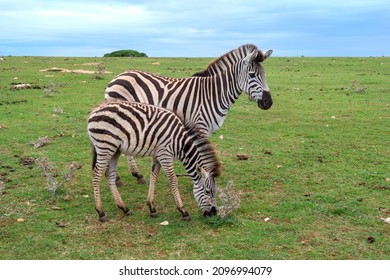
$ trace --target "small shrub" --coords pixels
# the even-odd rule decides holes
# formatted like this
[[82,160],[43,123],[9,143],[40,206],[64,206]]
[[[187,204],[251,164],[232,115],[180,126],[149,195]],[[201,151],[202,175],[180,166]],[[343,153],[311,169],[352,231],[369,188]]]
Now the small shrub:
[[47,187],[49,192],[54,196],[56,191],[62,184],[57,181],[56,177],[58,177],[57,169],[52,163],[48,161],[47,157],[40,157],[36,159],[36,163],[41,170],[44,177],[45,176],[47,180]]
[[226,225],[231,225],[236,223],[236,218],[232,214],[234,210],[239,208],[240,204],[240,192],[233,191],[233,183],[234,182],[230,181],[226,188],[217,188],[217,192],[219,193],[220,205],[217,210],[218,210],[218,214],[215,216],[209,217],[206,219],[206,223],[213,228],[217,228]]
[[47,157],[42,156],[38,158],[37,157],[36,162],[39,168],[41,169],[43,176],[45,176],[47,180],[47,188],[50,193],[51,193],[52,197],[54,197],[57,190],[59,188],[65,183],[66,183],[72,180],[77,169],[80,169],[80,166],[76,163],[72,163],[68,166],[66,171],[62,174],[62,180],[57,180],[58,176],[59,177],[58,173],[58,169],[54,166],[54,164],[49,161]]
[[54,107],[53,111],[55,115],[56,114],[59,115],[64,113],[64,110],[62,108],[58,107]]
[[366,86],[361,86],[363,87],[358,86],[356,89],[356,93],[362,93],[366,91],[368,87]]
[[59,88],[64,86],[64,84],[62,83],[56,83],[52,81],[51,81],[44,87],[44,91],[48,97],[50,97],[54,96],[54,93],[58,91]]
[[233,183],[234,182],[230,181],[225,189],[218,188],[219,197],[221,201],[221,206],[218,207],[218,213],[221,218],[224,218],[231,215],[234,210],[239,208],[240,204],[240,192],[238,192],[234,191],[233,187]]
[[368,86],[362,86],[355,80],[354,79],[351,83],[351,84],[348,89],[350,90],[354,90],[357,93],[364,93],[368,88]]
[[98,80],[104,79],[105,70],[102,64],[103,63],[99,63],[98,65],[97,63],[97,69],[94,74],[93,77],[95,79],[100,79]]

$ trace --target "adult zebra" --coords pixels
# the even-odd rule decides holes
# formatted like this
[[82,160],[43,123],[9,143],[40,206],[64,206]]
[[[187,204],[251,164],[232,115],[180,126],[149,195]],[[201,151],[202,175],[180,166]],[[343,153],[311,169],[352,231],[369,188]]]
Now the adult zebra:
[[133,102],[117,101],[102,104],[93,110],[88,119],[88,134],[93,148],[93,181],[95,201],[95,207],[99,215],[99,220],[103,222],[107,220],[103,210],[100,195],[100,182],[104,172],[108,167],[107,179],[116,203],[125,215],[130,215],[130,211],[125,205],[121,198],[115,183],[117,164],[118,159],[121,153],[137,156],[153,156],[153,165],[147,203],[150,209],[152,216],[156,216],[157,212],[153,204],[155,184],[160,172],[161,166],[168,177],[178,210],[182,213],[183,220],[190,220],[189,214],[185,210],[179,193],[177,179],[173,168],[174,158],[179,159],[192,179],[194,186],[193,193],[204,215],[215,215],[217,211],[215,199],[216,190],[214,177],[220,176],[220,164],[210,143],[206,137],[200,137],[194,127],[185,127],[181,120],[171,111],[151,105]]
[[[106,100],[119,99],[156,105],[170,110],[177,114],[184,122],[193,124],[201,134],[208,137],[221,127],[230,107],[234,104],[242,92],[246,92],[252,100],[257,101],[259,108],[266,110],[272,106],[272,100],[269,87],[266,82],[265,72],[261,64],[272,54],[272,49],[264,53],[254,45],[248,44],[231,51],[213,61],[206,69],[187,78],[168,78],[136,70],[127,71],[115,77],[106,88],[105,95]],[[139,183],[147,183],[140,173],[132,157],[128,157],[128,159],[133,176],[137,177]],[[116,184],[123,185],[118,176]]]

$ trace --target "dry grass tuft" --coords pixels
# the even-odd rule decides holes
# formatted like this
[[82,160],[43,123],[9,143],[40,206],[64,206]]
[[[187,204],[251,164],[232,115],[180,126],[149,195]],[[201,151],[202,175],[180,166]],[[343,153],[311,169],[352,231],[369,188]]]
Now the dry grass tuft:
[[98,65],[97,63],[97,70],[94,72],[93,77],[94,79],[98,79],[100,80],[104,79],[105,69],[103,65],[101,64],[103,63],[99,63]]
[[221,218],[224,218],[231,215],[234,210],[239,208],[240,204],[240,192],[234,191],[233,186],[233,181],[229,181],[226,188],[218,188],[219,197],[221,201],[221,206],[218,207],[218,213]]
[[54,196],[58,188],[59,188],[65,183],[69,182],[73,178],[75,173],[77,169],[80,169],[80,166],[76,163],[72,163],[68,166],[66,171],[63,174],[62,179],[61,181],[57,180],[58,174],[58,170],[54,165],[54,164],[49,161],[47,157],[42,156],[38,158],[37,157],[36,162],[38,166],[47,180],[47,188],[50,193]]
[[50,143],[50,138],[47,136],[43,136],[45,137],[40,137],[36,140],[32,140],[31,143],[33,145],[35,149],[38,148],[42,147]]

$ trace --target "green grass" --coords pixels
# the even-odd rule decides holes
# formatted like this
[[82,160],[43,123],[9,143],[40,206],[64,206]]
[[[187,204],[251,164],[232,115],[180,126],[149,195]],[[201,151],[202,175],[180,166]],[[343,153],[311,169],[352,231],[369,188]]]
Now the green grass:
[[[104,89],[112,77],[130,68],[140,69],[173,77],[185,77],[204,68],[212,59],[158,58],[81,58],[8,57],[0,63],[0,172],[1,176],[0,217],[0,259],[390,259],[390,226],[381,219],[390,216],[389,184],[390,172],[390,126],[390,58],[270,58],[264,65],[274,101],[273,107],[268,111],[262,111],[243,94],[232,108],[222,128],[211,137],[223,166],[223,172],[217,183],[222,188],[232,181],[234,189],[241,192],[241,205],[228,220],[203,218],[193,196],[189,178],[180,177],[181,195],[193,220],[189,223],[181,221],[165,177],[161,176],[157,189],[156,203],[159,211],[158,219],[151,218],[146,204],[147,186],[139,186],[129,173],[125,159],[121,159],[119,170],[127,186],[120,190],[124,200],[133,212],[133,216],[125,217],[115,204],[105,180],[101,183],[103,204],[110,221],[103,224],[98,221],[94,206],[93,191],[91,183],[91,152],[86,133],[86,118],[91,108],[103,100]],[[72,181],[57,190],[54,198],[47,189],[46,179],[35,164],[31,169],[20,164],[20,158],[45,156],[63,172],[71,161],[82,165]],[[92,74],[45,72],[39,70],[55,67],[96,71],[98,62],[109,72],[101,79],[95,79]],[[52,137],[51,143],[38,149],[33,148],[30,142],[44,136]],[[11,90],[11,84],[16,83],[33,83],[38,89]],[[51,97],[42,89],[51,82],[61,85]],[[150,158],[137,160],[147,178],[150,168]],[[250,158],[244,162],[237,159],[239,153],[249,154]],[[54,114],[54,107],[62,107],[64,114]],[[184,172],[179,162],[176,169],[179,174]],[[158,224],[165,220],[170,221],[167,227]],[[357,86],[368,88],[358,94]],[[376,238],[372,244],[366,240],[369,236]]]

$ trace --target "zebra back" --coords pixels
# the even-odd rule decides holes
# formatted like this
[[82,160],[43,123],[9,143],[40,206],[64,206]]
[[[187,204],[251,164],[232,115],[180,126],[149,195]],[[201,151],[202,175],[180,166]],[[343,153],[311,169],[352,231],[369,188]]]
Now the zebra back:
[[214,75],[222,72],[227,70],[231,65],[235,65],[238,63],[250,53],[255,52],[254,58],[252,62],[259,63],[263,62],[266,58],[265,54],[254,45],[252,44],[248,44],[242,46],[227,53],[219,57],[210,63],[204,70],[197,72],[192,75],[194,77],[206,77]]

